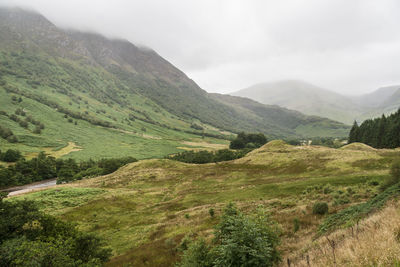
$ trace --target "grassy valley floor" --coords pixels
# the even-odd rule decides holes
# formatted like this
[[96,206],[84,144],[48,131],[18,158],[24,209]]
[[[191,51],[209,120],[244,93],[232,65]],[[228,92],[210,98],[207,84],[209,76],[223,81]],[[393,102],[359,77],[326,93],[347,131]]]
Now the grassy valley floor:
[[[202,236],[210,240],[213,235],[213,226],[217,224],[223,207],[230,201],[236,202],[240,209],[246,212],[250,212],[260,205],[264,205],[282,228],[282,242],[280,249],[284,259],[293,256],[311,243],[324,216],[311,214],[312,205],[317,201],[325,201],[329,203],[329,210],[331,214],[351,205],[363,202],[373,197],[379,192],[378,185],[384,182],[389,176],[389,167],[393,159],[400,156],[400,150],[377,150],[362,144],[351,144],[339,149],[314,146],[301,147],[287,145],[282,141],[272,141],[242,158],[234,161],[201,165],[189,164],[168,160],[144,160],[128,165],[109,175],[85,180],[17,197],[11,198],[11,201],[23,198],[36,200],[42,209],[65,220],[76,222],[81,230],[95,233],[105,239],[113,250],[114,255],[108,266],[172,266],[180,256],[176,249],[184,235]],[[299,229],[295,233],[293,221],[298,219]],[[211,207],[215,210],[215,216],[211,217],[208,212]]]

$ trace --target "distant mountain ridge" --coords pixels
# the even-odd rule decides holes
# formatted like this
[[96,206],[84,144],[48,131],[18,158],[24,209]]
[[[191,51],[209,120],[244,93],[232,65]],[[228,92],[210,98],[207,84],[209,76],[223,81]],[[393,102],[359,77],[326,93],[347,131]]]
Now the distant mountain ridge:
[[372,93],[359,96],[346,96],[316,86],[303,81],[291,80],[286,80],[273,83],[261,83],[230,94],[236,96],[248,97],[264,104],[274,104],[291,109],[293,109],[309,115],[315,115],[325,117],[345,123],[349,124],[355,120],[360,121],[375,116],[379,116],[383,113],[391,113],[397,110],[400,104],[400,86],[392,86],[379,89]]

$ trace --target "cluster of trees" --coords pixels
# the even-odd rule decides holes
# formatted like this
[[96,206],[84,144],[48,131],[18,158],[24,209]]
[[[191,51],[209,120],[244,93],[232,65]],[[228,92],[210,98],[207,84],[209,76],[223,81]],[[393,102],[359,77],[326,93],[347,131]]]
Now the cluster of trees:
[[267,143],[267,139],[264,134],[260,133],[251,133],[247,134],[243,132],[240,132],[235,139],[231,141],[230,146],[231,149],[255,148],[256,148],[260,147],[266,143]]
[[0,187],[5,187],[17,185],[21,185],[52,178],[57,178],[57,182],[60,183],[67,182],[79,179],[112,173],[120,167],[128,163],[138,161],[134,158],[130,157],[111,159],[102,159],[98,161],[89,160],[78,163],[73,159],[56,159],[41,152],[37,157],[27,160],[21,157],[18,158],[15,164],[11,165],[6,168],[0,166]]
[[10,129],[0,125],[0,137],[7,140],[7,141],[11,143],[15,143],[19,141],[18,140],[16,136],[14,134]]
[[211,245],[202,239],[192,242],[186,240],[180,245],[183,252],[182,260],[175,266],[184,267],[200,266],[204,267],[227,266],[235,267],[244,266],[260,267],[263,266],[276,266],[280,261],[280,255],[277,249],[279,242],[279,228],[269,218],[263,210],[259,209],[254,216],[247,216],[240,212],[233,204],[229,204],[225,209],[220,222],[215,229],[215,237]]
[[6,194],[1,193],[0,198],[0,266],[101,266],[108,261],[111,255],[111,250],[105,247],[103,241],[96,236],[78,231],[74,225],[67,223],[49,215],[40,212],[33,202],[24,200],[22,201],[4,201]]
[[2,152],[0,149],[0,161],[9,162],[15,162],[19,160],[22,156],[20,152],[21,151],[10,149],[9,148],[6,152]]
[[223,150],[211,151],[186,151],[176,154],[167,156],[166,158],[183,162],[188,163],[202,164],[216,162],[227,161],[237,159],[242,157],[246,155],[252,149],[245,149],[234,151],[227,149],[221,149]]
[[349,143],[357,142],[361,142],[376,148],[393,148],[400,147],[400,108],[397,112],[387,117],[384,115],[380,118],[366,120],[359,126],[355,121],[349,135]]

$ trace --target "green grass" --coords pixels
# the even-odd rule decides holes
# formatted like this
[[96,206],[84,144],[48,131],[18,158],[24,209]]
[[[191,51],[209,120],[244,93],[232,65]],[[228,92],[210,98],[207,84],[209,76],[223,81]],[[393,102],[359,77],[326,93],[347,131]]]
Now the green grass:
[[[298,239],[302,233],[311,240],[323,218],[312,214],[311,209],[315,201],[324,201],[329,203],[331,213],[342,210],[351,205],[366,201],[374,197],[378,192],[378,187],[369,182],[373,180],[382,184],[388,176],[388,165],[398,152],[387,150],[383,151],[375,150],[366,151],[317,147],[306,148],[287,146],[280,142],[273,141],[265,146],[252,152],[243,158],[235,161],[215,164],[196,165],[167,160],[146,160],[131,164],[110,175],[81,181],[76,183],[57,188],[71,190],[79,188],[101,190],[101,193],[91,195],[87,202],[78,201],[77,206],[63,201],[73,198],[74,190],[69,197],[67,192],[52,202],[56,204],[46,206],[46,211],[56,214],[66,220],[76,222],[82,230],[95,233],[106,239],[113,249],[115,256],[109,265],[121,266],[125,260],[141,266],[145,263],[154,266],[170,266],[179,255],[172,253],[174,247],[166,246],[165,242],[170,243],[172,238],[177,244],[183,236],[191,232],[210,238],[213,225],[217,222],[223,206],[232,201],[237,203],[242,210],[249,212],[261,204],[265,205],[270,211],[274,219],[278,221],[283,229],[282,249],[288,249],[293,242],[293,219],[298,217],[301,227],[296,234]],[[46,191],[27,195],[33,199],[43,200]],[[211,218],[208,211],[212,207],[215,211],[215,217]],[[155,249],[159,251],[157,259],[151,257]],[[324,187],[329,184],[331,190],[324,192]],[[342,203],[337,200],[348,199]],[[360,165],[360,158],[365,160]],[[271,159],[275,163],[271,167]],[[297,164],[301,160],[301,167]],[[375,168],[370,168],[369,163]]]
[[75,208],[81,205],[86,204],[91,200],[96,197],[106,192],[104,190],[96,188],[82,188],[66,187],[64,188],[54,189],[50,189],[43,191],[36,192],[18,197],[9,199],[12,201],[19,200],[34,200],[37,204],[39,209],[49,213],[57,215],[57,214],[65,212],[65,209],[71,208]]

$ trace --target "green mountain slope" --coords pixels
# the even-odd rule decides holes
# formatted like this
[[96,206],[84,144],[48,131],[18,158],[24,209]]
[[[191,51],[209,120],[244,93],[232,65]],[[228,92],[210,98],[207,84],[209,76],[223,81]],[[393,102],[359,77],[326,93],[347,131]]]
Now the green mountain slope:
[[[76,158],[99,157],[122,155],[131,155],[140,158],[158,156],[179,151],[182,146],[187,147],[186,141],[197,142],[226,143],[227,141],[208,137],[221,137],[222,133],[245,131],[261,131],[270,136],[283,137],[301,137],[300,132],[293,131],[292,126],[286,122],[299,119],[290,112],[283,112],[278,122],[269,108],[264,108],[261,116],[252,110],[242,114],[240,108],[219,101],[203,90],[183,73],[151,49],[137,47],[125,40],[111,40],[96,34],[66,31],[58,28],[39,14],[18,9],[0,8],[0,110],[4,111],[0,117],[1,125],[12,130],[20,141],[14,145],[0,138],[1,148],[16,147],[26,152],[36,152],[45,148],[50,151],[54,149],[77,150],[67,155]],[[315,130],[330,136],[336,133],[330,129],[338,123],[319,118],[314,118],[323,122]],[[36,121],[45,125],[39,134],[35,129]],[[308,125],[308,121],[303,119],[304,127]],[[23,111],[24,117],[17,109]],[[205,140],[200,138],[206,136]]]
[[257,121],[261,121],[263,126],[275,126],[277,132],[269,132],[278,136],[283,134],[287,136],[303,136],[312,137],[325,136],[336,137],[345,135],[348,131],[348,127],[338,122],[315,116],[308,116],[296,111],[283,108],[273,105],[264,105],[250,99],[246,98],[232,96],[219,94],[211,94],[213,97],[222,103],[230,106],[239,112],[247,116],[256,123]]

